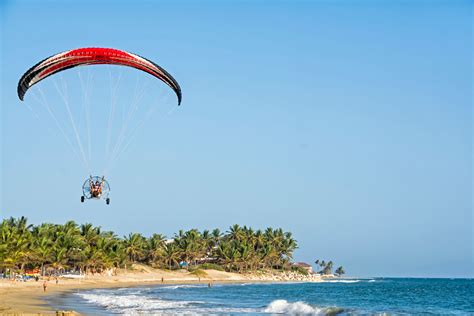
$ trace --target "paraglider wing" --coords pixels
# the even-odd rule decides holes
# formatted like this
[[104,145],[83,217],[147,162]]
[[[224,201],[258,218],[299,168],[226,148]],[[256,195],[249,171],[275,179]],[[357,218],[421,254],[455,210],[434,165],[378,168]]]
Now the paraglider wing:
[[180,87],[176,80],[164,69],[151,61],[135,54],[111,48],[80,48],[57,54],[43,60],[28,70],[20,79],[17,90],[20,100],[23,100],[25,94],[30,87],[49,76],[64,70],[78,66],[100,64],[108,64],[132,67],[146,72],[159,79],[171,87],[176,94],[178,99],[178,106],[181,102],[182,96]]

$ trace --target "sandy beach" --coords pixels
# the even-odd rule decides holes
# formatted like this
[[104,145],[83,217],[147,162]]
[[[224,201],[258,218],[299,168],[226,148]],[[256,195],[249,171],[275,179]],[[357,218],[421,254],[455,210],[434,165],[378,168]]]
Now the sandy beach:
[[[55,278],[45,278],[38,281],[16,282],[5,280],[0,280],[0,314],[5,315],[20,315],[59,314],[45,302],[46,296],[57,295],[64,292],[79,289],[109,288],[118,287],[129,287],[152,284],[173,284],[206,283],[251,282],[283,282],[287,281],[316,282],[324,281],[319,275],[304,276],[293,272],[263,272],[251,274],[241,274],[212,270],[206,270],[206,276],[198,277],[184,270],[170,271],[154,269],[141,266],[132,271],[126,270],[120,270],[114,276],[102,275],[87,276],[83,279],[71,279],[59,278],[57,284]],[[43,292],[43,283],[45,279],[47,283],[47,290]],[[63,314],[77,314],[72,311]]]

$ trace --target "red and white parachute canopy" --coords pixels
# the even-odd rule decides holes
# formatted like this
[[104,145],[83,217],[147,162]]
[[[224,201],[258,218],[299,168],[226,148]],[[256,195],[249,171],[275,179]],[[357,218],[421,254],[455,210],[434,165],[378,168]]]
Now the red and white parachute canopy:
[[178,99],[178,106],[181,102],[182,96],[180,87],[178,83],[166,70],[149,60],[135,54],[111,48],[79,48],[54,55],[43,60],[28,70],[20,79],[17,90],[20,100],[23,100],[25,94],[30,87],[49,76],[64,70],[78,66],[104,64],[118,65],[132,67],[146,72],[159,79],[171,87],[176,94]]

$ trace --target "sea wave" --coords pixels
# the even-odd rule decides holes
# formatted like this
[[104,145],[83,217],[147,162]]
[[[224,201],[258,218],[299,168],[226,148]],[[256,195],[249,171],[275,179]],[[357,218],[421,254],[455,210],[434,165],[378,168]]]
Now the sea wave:
[[364,279],[343,279],[341,280],[327,280],[324,282],[329,283],[353,283],[366,282],[370,283],[375,282],[377,281],[374,279],[368,279],[370,280]]
[[324,282],[328,283],[357,283],[363,281],[361,280],[328,280]]
[[335,315],[345,311],[341,308],[333,307],[324,308],[312,306],[306,303],[300,301],[296,302],[289,302],[285,300],[275,300],[268,305],[264,310],[265,313],[277,314],[294,315]]
[[371,283],[377,281],[373,279],[368,280],[366,279],[356,279],[350,280],[344,279],[346,280],[328,280],[323,282],[330,283],[353,283],[366,282]]
[[101,293],[77,293],[78,296],[92,304],[101,306],[111,311],[124,313],[135,312],[140,312],[177,309],[178,308],[186,308],[198,303],[200,302],[188,301],[167,301],[148,297],[140,295],[117,295]]

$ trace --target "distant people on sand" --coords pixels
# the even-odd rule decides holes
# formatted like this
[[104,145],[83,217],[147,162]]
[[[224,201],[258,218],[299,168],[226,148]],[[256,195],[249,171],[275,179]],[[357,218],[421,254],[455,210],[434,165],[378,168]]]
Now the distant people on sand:
[[43,284],[43,289],[45,293],[47,289],[47,281],[44,281]]

